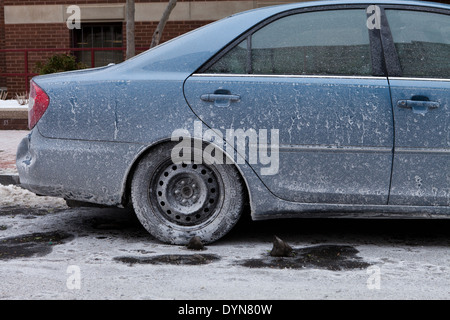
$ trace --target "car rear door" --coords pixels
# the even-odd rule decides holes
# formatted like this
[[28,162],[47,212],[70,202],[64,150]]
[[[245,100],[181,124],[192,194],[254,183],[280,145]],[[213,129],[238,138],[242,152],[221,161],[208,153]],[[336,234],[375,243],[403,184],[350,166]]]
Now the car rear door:
[[388,6],[384,9],[386,21],[391,31],[383,39],[383,46],[393,53],[388,64],[390,73],[389,80],[395,119],[395,146],[391,192],[389,201],[391,205],[450,206],[450,14],[449,10],[427,9],[420,7]]
[[276,171],[266,175],[262,169],[268,166],[261,161],[249,163],[270,190],[279,197],[291,201],[311,203],[387,204],[391,172],[393,141],[393,118],[388,83],[382,71],[381,47],[379,43],[379,30],[368,23],[368,14],[374,13],[365,6],[323,6],[283,13],[264,22],[238,39],[185,81],[184,91],[187,102],[200,119],[211,128],[219,130],[224,137],[229,129],[260,133],[264,130],[279,130],[279,163]]

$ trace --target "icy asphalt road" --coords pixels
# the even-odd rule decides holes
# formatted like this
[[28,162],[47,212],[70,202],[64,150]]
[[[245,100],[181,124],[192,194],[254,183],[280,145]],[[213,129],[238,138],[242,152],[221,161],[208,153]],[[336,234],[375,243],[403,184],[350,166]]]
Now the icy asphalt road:
[[[266,299],[450,299],[450,220],[281,220],[250,222],[245,219],[225,238],[201,251],[193,251],[181,246],[165,245],[152,238],[140,225],[132,213],[124,209],[68,208],[58,199],[37,197],[27,191],[11,186],[0,186],[0,299]],[[295,258],[269,258],[273,234],[289,242],[296,252]]]

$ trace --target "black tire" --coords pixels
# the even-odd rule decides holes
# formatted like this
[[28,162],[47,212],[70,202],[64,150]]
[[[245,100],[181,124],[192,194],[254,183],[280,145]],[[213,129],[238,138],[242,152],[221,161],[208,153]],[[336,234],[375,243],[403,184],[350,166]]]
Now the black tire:
[[[201,164],[188,163],[174,164],[171,158],[171,153],[174,143],[168,143],[156,147],[140,161],[133,176],[131,187],[131,195],[133,207],[140,222],[149,233],[162,242],[180,245],[186,245],[192,237],[197,236],[206,244],[216,241],[229,232],[239,220],[244,203],[243,188],[240,177],[234,165],[228,164],[208,164],[206,160]],[[192,150],[197,153],[203,151],[196,149]]]

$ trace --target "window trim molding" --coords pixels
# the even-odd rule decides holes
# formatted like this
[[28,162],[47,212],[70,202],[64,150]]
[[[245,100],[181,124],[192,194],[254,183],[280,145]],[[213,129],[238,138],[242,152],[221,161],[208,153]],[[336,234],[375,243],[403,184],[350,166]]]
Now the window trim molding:
[[259,78],[312,78],[343,79],[352,79],[375,80],[387,80],[387,76],[358,76],[336,75],[298,75],[292,74],[294,75],[286,74],[287,75],[279,74],[242,74],[220,73],[195,73],[190,76],[195,77],[236,77]]
[[429,78],[423,77],[425,78],[415,77],[396,77],[392,76],[394,77],[389,77],[389,80],[393,80],[397,81],[401,80],[402,81],[429,81],[446,82],[450,82],[450,79],[448,78]]

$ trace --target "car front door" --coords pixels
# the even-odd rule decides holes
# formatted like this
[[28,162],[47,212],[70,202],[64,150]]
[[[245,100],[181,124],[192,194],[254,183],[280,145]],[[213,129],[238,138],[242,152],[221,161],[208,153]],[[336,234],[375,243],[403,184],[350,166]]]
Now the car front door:
[[397,61],[391,61],[390,83],[395,120],[395,149],[391,192],[389,204],[396,205],[437,206],[450,206],[450,59],[450,11],[434,10],[426,11],[422,8],[410,7],[406,8],[389,6],[384,10],[391,33],[384,40],[384,47],[396,52]]
[[[184,92],[188,103],[200,119],[211,128],[219,130],[225,137],[227,129],[240,130],[246,133],[257,133],[278,131],[279,161],[276,172],[264,174],[263,168],[268,166],[261,161],[250,161],[251,166],[270,190],[279,197],[289,201],[316,203],[387,204],[392,162],[393,138],[393,118],[388,83],[381,70],[381,46],[377,45],[377,30],[368,29],[367,7],[355,7],[324,8],[318,7],[304,11],[284,13],[265,22],[243,35],[206,65],[185,81]],[[254,160],[251,155],[245,155],[246,160]]]

